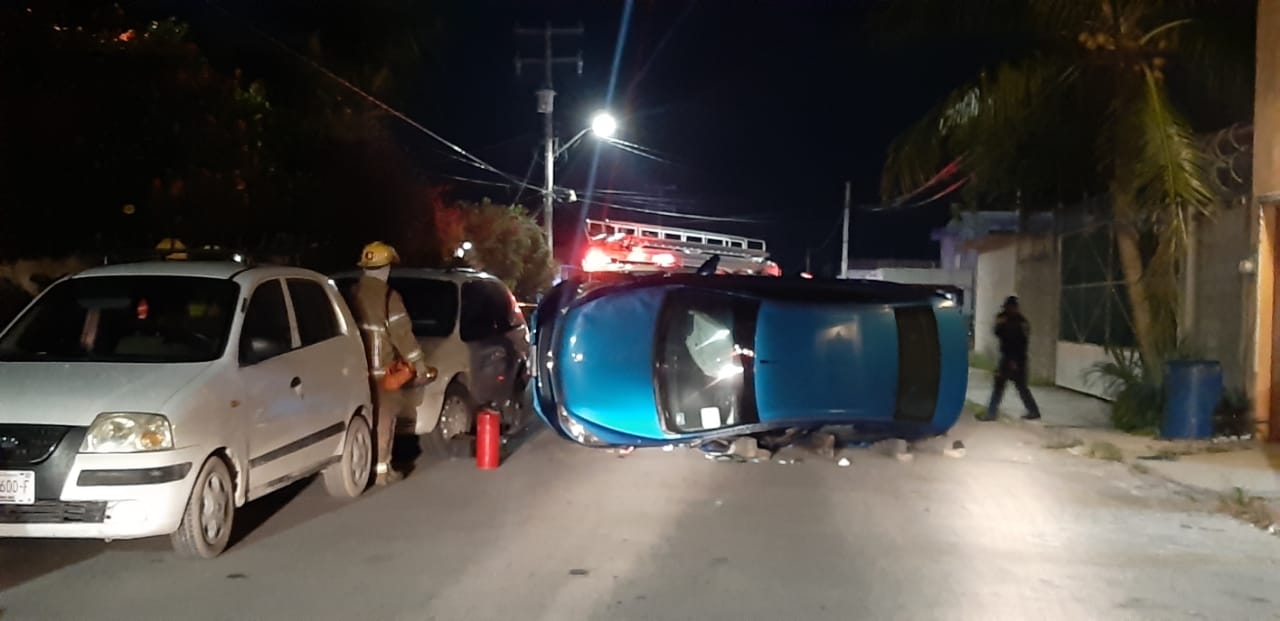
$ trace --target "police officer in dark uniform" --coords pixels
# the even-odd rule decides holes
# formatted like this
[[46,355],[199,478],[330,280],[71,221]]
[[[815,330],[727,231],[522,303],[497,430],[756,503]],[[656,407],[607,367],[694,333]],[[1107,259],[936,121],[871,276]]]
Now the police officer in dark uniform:
[[1002,312],[997,315],[994,330],[1000,344],[1000,359],[994,375],[994,385],[984,420],[989,421],[996,420],[998,416],[998,409],[1008,381],[1013,381],[1027,411],[1023,418],[1027,420],[1035,420],[1041,417],[1040,411],[1027,385],[1028,374],[1027,369],[1030,327],[1028,320],[1020,313],[1017,296],[1010,296],[1005,301]]

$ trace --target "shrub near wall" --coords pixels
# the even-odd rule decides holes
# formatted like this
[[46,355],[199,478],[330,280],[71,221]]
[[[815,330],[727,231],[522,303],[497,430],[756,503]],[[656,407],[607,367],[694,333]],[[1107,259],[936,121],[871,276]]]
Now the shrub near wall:
[[45,288],[63,276],[80,272],[89,266],[89,262],[77,257],[56,259],[23,259],[0,264],[0,327],[7,325],[31,300]]

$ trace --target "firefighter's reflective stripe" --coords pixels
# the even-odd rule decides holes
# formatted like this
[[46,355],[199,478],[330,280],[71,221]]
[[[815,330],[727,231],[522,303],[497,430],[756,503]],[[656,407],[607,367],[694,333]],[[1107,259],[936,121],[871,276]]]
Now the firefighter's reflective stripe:
[[417,366],[422,366],[424,356],[412,330],[412,322],[404,306],[402,298],[382,280],[366,276],[359,280],[352,291],[352,309],[357,317],[358,324],[363,336],[368,357],[368,364],[374,377],[382,376],[398,355],[406,361]]

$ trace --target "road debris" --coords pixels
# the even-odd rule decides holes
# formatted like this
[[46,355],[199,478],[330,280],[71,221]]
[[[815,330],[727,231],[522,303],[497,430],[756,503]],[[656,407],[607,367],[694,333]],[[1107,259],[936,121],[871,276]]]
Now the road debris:
[[672,452],[675,450],[675,446],[670,444],[663,446],[662,449],[665,452]]
[[835,459],[836,436],[834,434],[825,432],[816,432],[809,435],[806,442],[813,452],[825,459]]
[[589,575],[589,570],[581,568],[575,568],[568,571],[569,575],[574,576],[585,576]]
[[836,463],[840,467],[848,467],[851,465],[851,461],[847,457],[843,457]]
[[951,448],[944,450],[944,455],[953,458],[963,458],[966,454],[966,448],[963,442],[959,440],[955,440],[952,444]]
[[758,447],[757,440],[753,437],[746,436],[737,438],[731,443],[728,453],[732,455],[748,459],[756,458],[758,455]]

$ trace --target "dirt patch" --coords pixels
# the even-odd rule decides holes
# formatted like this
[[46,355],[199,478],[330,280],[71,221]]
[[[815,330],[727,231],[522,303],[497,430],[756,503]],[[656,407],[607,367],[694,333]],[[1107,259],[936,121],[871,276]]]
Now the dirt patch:
[[1246,522],[1275,534],[1280,523],[1280,512],[1270,506],[1264,498],[1250,494],[1242,488],[1237,488],[1221,495],[1218,508],[1221,512]]

